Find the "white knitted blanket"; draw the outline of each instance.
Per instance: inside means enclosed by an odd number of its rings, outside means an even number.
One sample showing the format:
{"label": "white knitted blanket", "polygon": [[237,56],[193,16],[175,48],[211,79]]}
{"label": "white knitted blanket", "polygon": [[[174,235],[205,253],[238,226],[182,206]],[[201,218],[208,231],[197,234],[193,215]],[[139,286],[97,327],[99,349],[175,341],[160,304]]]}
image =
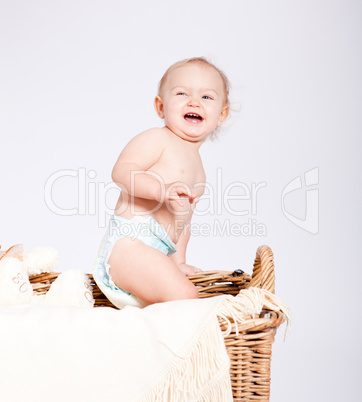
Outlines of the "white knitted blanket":
{"label": "white knitted blanket", "polygon": [[264,305],[275,310],[281,309],[288,316],[288,310],[276,297],[265,291],[249,289],[236,296],[220,296],[208,299],[177,301],[152,305],[142,309],[127,307],[120,311],[109,308],[97,308],[93,309],[36,305],[20,305],[0,308],[0,398],[1,402],[36,401],[104,402],[163,401],[167,402],[186,401],[232,401],[228,358],[218,320],[220,316],[227,321],[232,317],[237,321],[242,321],[245,315],[259,313]]}

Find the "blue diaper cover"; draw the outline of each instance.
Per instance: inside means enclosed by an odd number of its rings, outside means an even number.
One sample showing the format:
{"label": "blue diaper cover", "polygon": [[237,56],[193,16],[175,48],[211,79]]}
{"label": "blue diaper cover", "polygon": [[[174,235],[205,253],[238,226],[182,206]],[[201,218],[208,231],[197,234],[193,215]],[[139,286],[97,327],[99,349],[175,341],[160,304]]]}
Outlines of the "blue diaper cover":
{"label": "blue diaper cover", "polygon": [[110,219],[107,231],[101,243],[93,273],[94,279],[102,293],[117,307],[121,309],[127,305],[143,307],[147,304],[134,295],[116,286],[111,277],[109,272],[110,268],[108,261],[116,241],[125,237],[129,237],[140,240],[145,244],[158,250],[167,255],[173,255],[176,251],[176,246],[158,222],[152,216],[136,216],[130,220],[114,214]]}

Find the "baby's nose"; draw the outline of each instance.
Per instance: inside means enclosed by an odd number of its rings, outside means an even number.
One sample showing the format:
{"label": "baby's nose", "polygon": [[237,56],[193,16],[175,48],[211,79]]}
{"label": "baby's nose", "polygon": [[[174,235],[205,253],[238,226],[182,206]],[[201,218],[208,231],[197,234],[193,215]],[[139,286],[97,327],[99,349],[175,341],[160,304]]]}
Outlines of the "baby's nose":
{"label": "baby's nose", "polygon": [[199,106],[200,104],[199,99],[195,97],[190,97],[189,100],[188,105],[191,106]]}

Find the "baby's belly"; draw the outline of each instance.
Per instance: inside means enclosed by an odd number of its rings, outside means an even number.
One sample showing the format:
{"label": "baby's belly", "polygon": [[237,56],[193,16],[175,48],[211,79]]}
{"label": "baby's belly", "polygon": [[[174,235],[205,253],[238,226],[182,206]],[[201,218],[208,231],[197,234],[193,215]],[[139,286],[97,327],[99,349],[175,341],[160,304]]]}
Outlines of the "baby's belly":
{"label": "baby's belly", "polygon": [[152,200],[148,200],[136,198],[135,197],[132,204],[120,197],[116,207],[115,214],[123,217],[127,219],[132,219],[135,215],[146,216],[152,216],[162,227],[174,243],[176,244],[178,239],[185,228],[190,222],[194,206],[189,203],[188,200],[183,200],[184,207],[177,205],[174,201],[169,204],[160,204]]}
{"label": "baby's belly", "polygon": [[178,216],[168,213],[163,213],[163,211],[159,211],[151,215],[162,227],[174,243],[176,244],[186,225],[190,222],[190,217],[188,213],[188,215]]}

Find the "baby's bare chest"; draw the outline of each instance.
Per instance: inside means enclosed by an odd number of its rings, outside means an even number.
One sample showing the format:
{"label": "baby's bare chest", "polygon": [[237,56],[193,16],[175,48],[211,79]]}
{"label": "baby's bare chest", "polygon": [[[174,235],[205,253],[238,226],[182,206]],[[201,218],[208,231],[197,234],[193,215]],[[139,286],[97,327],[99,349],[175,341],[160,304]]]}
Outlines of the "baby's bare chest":
{"label": "baby's bare chest", "polygon": [[166,149],[160,158],[149,170],[157,174],[161,177],[165,184],[179,181],[186,184],[191,188],[197,187],[203,190],[203,186],[200,184],[204,184],[206,179],[204,170],[200,156],[194,153],[184,152],[179,149],[168,150]]}

